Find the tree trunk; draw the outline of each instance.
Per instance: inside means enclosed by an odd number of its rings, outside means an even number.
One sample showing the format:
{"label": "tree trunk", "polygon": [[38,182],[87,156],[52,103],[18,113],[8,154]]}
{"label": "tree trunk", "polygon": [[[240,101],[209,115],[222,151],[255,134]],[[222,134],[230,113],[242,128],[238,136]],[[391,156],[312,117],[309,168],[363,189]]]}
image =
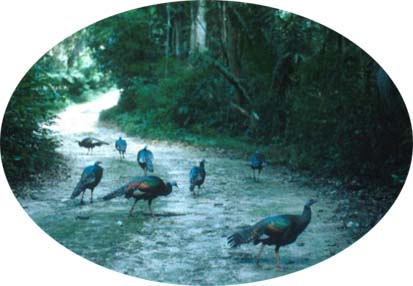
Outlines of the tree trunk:
{"label": "tree trunk", "polygon": [[179,5],[177,5],[177,6],[174,19],[174,25],[175,53],[175,57],[178,59],[182,59],[183,57],[183,19],[184,13],[183,8]]}
{"label": "tree trunk", "polygon": [[[227,52],[229,63],[229,67],[232,73],[238,78],[240,77],[241,73],[241,67],[239,47],[240,36],[240,32],[237,26],[233,24],[232,20],[229,18],[227,22],[227,29],[228,29],[227,33],[228,37],[226,47],[227,45]],[[242,106],[244,102],[240,93],[237,90],[235,94],[236,99],[236,103],[241,106]]]}
{"label": "tree trunk", "polygon": [[168,60],[170,52],[171,25],[170,8],[170,3],[167,3],[166,6],[167,21],[166,26],[166,31],[165,50],[165,59],[164,76],[166,79],[168,72]]}
{"label": "tree trunk", "polygon": [[227,52],[228,34],[228,29],[227,24],[228,26],[227,6],[226,8],[227,3],[223,1],[219,3],[220,5],[221,22],[220,24],[221,28],[219,34],[220,35],[219,40],[220,40],[219,45],[221,49],[219,54],[222,62],[226,65],[228,65],[229,61]]}
{"label": "tree trunk", "polygon": [[190,53],[199,52],[204,52],[207,50],[206,43],[207,24],[205,20],[206,4],[205,0],[200,0],[197,4],[195,11],[191,10],[192,16],[191,32],[190,49]]}

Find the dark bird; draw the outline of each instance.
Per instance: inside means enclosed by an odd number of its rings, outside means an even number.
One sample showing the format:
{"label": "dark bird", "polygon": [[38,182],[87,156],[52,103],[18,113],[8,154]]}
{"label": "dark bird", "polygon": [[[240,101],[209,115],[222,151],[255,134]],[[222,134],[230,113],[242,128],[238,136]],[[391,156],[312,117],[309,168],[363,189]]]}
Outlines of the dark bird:
{"label": "dark bird", "polygon": [[89,152],[93,153],[93,148],[97,146],[108,145],[110,144],[108,143],[93,137],[87,137],[80,141],[76,141],[79,145],[81,147],[87,148],[88,150],[87,154],[89,154]]}
{"label": "dark bird", "polygon": [[311,205],[318,201],[312,197],[305,202],[304,209],[301,215],[281,215],[268,217],[251,226],[244,227],[239,231],[228,237],[228,243],[232,248],[240,245],[240,244],[252,242],[256,245],[257,244],[262,243],[261,247],[256,258],[258,264],[265,245],[275,245],[276,267],[280,268],[279,248],[282,246],[294,243],[300,233],[301,234],[310,222],[311,218]]}
{"label": "dark bird", "polygon": [[82,193],[81,204],[83,204],[83,199],[86,189],[90,189],[91,190],[91,194],[90,203],[93,203],[93,194],[94,188],[98,185],[101,180],[103,173],[103,168],[99,165],[102,163],[98,160],[95,164],[87,167],[83,170],[81,177],[73,192],[71,196],[71,199],[73,199],[79,195],[81,193]]}
{"label": "dark bird", "polygon": [[139,151],[137,155],[137,159],[138,163],[143,170],[144,170],[144,174],[145,176],[147,175],[147,171],[152,172],[154,171],[153,164],[154,157],[152,152],[145,146],[144,148]]}
{"label": "dark bird", "polygon": [[122,195],[129,199],[129,198],[133,197],[135,200],[129,212],[130,215],[133,216],[133,211],[135,206],[138,201],[142,199],[148,201],[148,207],[150,212],[153,217],[155,217],[151,207],[152,200],[159,196],[166,196],[170,194],[173,186],[178,187],[177,183],[174,181],[170,181],[166,183],[163,180],[156,176],[142,176],[134,178],[129,182],[116,190],[103,197],[104,200],[109,200]]}
{"label": "dark bird", "polygon": [[115,145],[116,150],[118,151],[121,159],[126,157],[123,155],[125,154],[127,146],[127,144],[126,140],[122,139],[120,136],[118,140],[116,140]]}
{"label": "dark bird", "polygon": [[[260,173],[263,168],[263,166],[265,159],[264,155],[257,150],[257,151],[254,152],[251,157],[251,165],[250,165],[253,171],[253,177],[255,181],[258,181]],[[255,170],[258,170],[258,176],[256,179]]]}
{"label": "dark bird", "polygon": [[206,176],[205,165],[205,160],[202,160],[199,165],[200,166],[193,166],[190,171],[189,175],[190,187],[190,191],[193,192],[194,192],[195,186],[198,186],[198,191],[200,187],[204,182]]}

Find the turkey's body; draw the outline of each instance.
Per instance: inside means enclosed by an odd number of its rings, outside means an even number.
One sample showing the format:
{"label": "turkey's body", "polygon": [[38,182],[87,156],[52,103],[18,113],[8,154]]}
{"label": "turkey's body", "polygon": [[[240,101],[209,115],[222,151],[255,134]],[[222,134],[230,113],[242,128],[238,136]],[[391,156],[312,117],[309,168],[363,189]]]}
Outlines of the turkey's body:
{"label": "turkey's body", "polygon": [[80,194],[82,193],[81,204],[83,204],[83,199],[86,189],[90,189],[91,191],[91,197],[90,202],[93,203],[93,193],[94,189],[99,183],[100,182],[103,175],[103,168],[100,166],[101,162],[96,162],[94,165],[86,167],[83,171],[80,179],[73,192],[71,196],[71,200],[72,199],[76,197]]}
{"label": "turkey's body", "polygon": [[127,198],[134,198],[135,201],[129,212],[132,217],[133,211],[136,204],[139,200],[144,200],[148,201],[148,207],[152,215],[155,216],[152,210],[151,206],[152,200],[159,196],[165,196],[169,195],[172,191],[172,187],[178,185],[174,182],[169,182],[165,183],[163,180],[156,176],[142,176],[134,178],[126,184],[122,186],[116,190],[103,197],[104,200],[109,200],[119,196],[123,195]]}
{"label": "turkey's body", "polygon": [[120,158],[125,158],[124,154],[125,154],[127,146],[127,144],[126,140],[122,139],[120,136],[118,140],[116,140],[115,145],[116,150],[119,152]]}
{"label": "turkey's body", "polygon": [[154,157],[152,152],[145,146],[143,149],[138,152],[137,156],[137,160],[139,165],[144,171],[145,176],[147,175],[147,171],[152,172],[154,171],[153,164]]}
{"label": "turkey's body", "polygon": [[[275,216],[269,217],[261,222],[261,225],[265,225],[264,230],[264,234],[268,236],[267,238],[258,238],[254,240],[254,244],[261,243],[265,245],[271,245],[282,246],[290,244],[296,241],[297,238],[307,226],[309,224],[311,217],[311,210],[309,207],[305,207],[304,211],[302,216],[292,215],[285,215]],[[289,224],[285,229],[279,226],[283,224]]]}
{"label": "turkey's body", "polygon": [[109,145],[109,143],[103,141],[93,137],[87,137],[78,142],[78,145],[81,147],[87,148],[88,152],[86,153],[88,154],[93,152],[93,148],[97,146],[99,147],[103,145]]}
{"label": "turkey's body", "polygon": [[206,175],[205,166],[205,160],[202,160],[199,166],[195,166],[191,168],[191,170],[189,174],[190,187],[190,191],[193,192],[196,185],[197,186],[199,191],[200,186],[204,183]]}
{"label": "turkey's body", "polygon": [[301,234],[311,221],[311,205],[317,201],[314,199],[308,199],[301,215],[285,215],[271,216],[264,219],[252,226],[248,226],[228,237],[228,242],[232,248],[240,245],[240,244],[252,242],[255,244],[262,244],[261,248],[257,256],[257,264],[264,248],[265,245],[275,245],[275,252],[277,264],[280,268],[279,247],[290,244],[296,241],[297,237]]}
{"label": "turkey's body", "polygon": [[[263,166],[265,159],[264,155],[262,154],[258,151],[257,151],[253,153],[251,157],[251,167],[253,171],[253,176],[254,180],[258,181],[259,176],[263,168]],[[256,170],[258,170],[258,178],[256,178],[255,171]]]}

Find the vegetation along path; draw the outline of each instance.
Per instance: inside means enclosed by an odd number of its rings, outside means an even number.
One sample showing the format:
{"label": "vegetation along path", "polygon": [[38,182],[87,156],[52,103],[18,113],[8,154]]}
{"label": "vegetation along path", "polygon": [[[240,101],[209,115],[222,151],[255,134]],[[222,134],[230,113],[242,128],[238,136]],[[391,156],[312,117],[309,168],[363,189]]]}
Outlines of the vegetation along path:
{"label": "vegetation along path", "polygon": [[[116,104],[118,99],[118,92],[109,92],[91,102],[71,106],[61,113],[53,128],[63,143],[59,150],[67,162],[70,171],[64,180],[47,180],[41,189],[34,191],[35,198],[18,199],[36,223],[52,237],[76,253],[98,264],[120,272],[146,279],[173,283],[192,284],[233,284],[263,280],[287,274],[307,267],[332,256],[353,242],[350,231],[342,225],[335,212],[340,201],[331,199],[327,194],[334,192],[333,187],[314,187],[305,179],[283,167],[265,166],[259,182],[253,182],[252,173],[245,160],[232,158],[222,152],[174,143],[151,141],[128,137],[118,130],[98,125],[99,112]],[[312,221],[295,243],[281,248],[280,252],[281,262],[286,268],[281,270],[275,267],[274,247],[265,247],[259,266],[254,263],[259,247],[252,244],[245,244],[238,248],[231,249],[227,244],[227,237],[240,226],[252,224],[269,215],[282,214],[300,214],[307,197],[318,197],[318,202],[312,206],[313,213]],[[158,197],[151,206],[158,218],[152,218],[149,214],[146,202],[141,201],[136,205],[134,218],[129,216],[128,212],[133,202],[120,197],[110,201],[103,201],[102,197],[128,181],[131,177],[143,174],[136,161],[137,151],[147,144],[154,154],[154,173],[164,179],[174,179],[180,187],[166,197]],[[86,192],[84,205],[79,205],[80,197],[70,200],[70,196],[85,166],[92,164],[96,161],[101,161],[104,172],[102,180],[94,192],[94,205],[89,204],[90,191]],[[202,159],[206,160],[207,177],[199,195],[195,197],[189,191],[188,173],[192,166],[197,165]],[[95,148],[90,156],[84,148],[80,148],[76,141],[91,135],[110,143],[110,145]],[[128,146],[124,160],[120,160],[113,143],[120,135],[127,139]]]}

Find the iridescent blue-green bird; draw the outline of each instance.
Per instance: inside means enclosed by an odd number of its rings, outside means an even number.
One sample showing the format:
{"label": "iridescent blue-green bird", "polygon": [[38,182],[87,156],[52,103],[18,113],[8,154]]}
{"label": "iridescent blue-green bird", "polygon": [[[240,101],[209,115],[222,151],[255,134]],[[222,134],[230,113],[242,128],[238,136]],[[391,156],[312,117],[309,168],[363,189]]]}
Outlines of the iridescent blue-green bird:
{"label": "iridescent blue-green bird", "polygon": [[310,222],[311,218],[311,207],[317,200],[314,198],[309,198],[305,203],[303,211],[301,215],[281,215],[268,217],[251,226],[244,227],[239,231],[228,237],[228,244],[233,248],[245,243],[253,242],[255,245],[261,243],[261,247],[257,255],[256,259],[257,265],[265,245],[275,245],[275,250],[276,264],[277,268],[281,268],[279,250],[280,247],[290,244],[296,241],[297,237],[302,233]]}
{"label": "iridescent blue-green bird", "polygon": [[94,163],[96,164],[86,167],[83,171],[81,177],[74,190],[71,196],[71,199],[74,199],[76,197],[81,193],[82,193],[81,202],[79,203],[83,204],[83,199],[86,189],[90,189],[91,190],[91,194],[90,203],[93,203],[93,194],[94,188],[98,185],[101,180],[103,173],[103,169],[100,165],[101,163],[102,162],[98,161]]}
{"label": "iridescent blue-green bird", "polygon": [[[257,150],[252,155],[250,161],[251,165],[250,165],[253,171],[253,177],[256,182],[257,180],[258,182],[261,171],[262,171],[265,160],[265,156]],[[258,174],[256,178],[255,171],[256,170],[258,170]]]}
{"label": "iridescent blue-green bird", "polygon": [[93,153],[93,148],[97,146],[99,147],[103,145],[109,145],[109,143],[103,141],[93,137],[86,137],[80,141],[76,141],[80,147],[83,147],[88,149],[87,154],[92,153]]}
{"label": "iridescent blue-green bird", "polygon": [[152,152],[145,146],[144,148],[139,151],[137,155],[137,159],[138,163],[143,170],[144,170],[144,174],[145,176],[147,175],[147,171],[152,172],[154,171],[153,164],[154,157]]}
{"label": "iridescent blue-green bird", "polygon": [[116,150],[118,150],[121,159],[123,158],[124,160],[125,156],[124,154],[125,154],[127,146],[127,144],[126,140],[122,139],[120,136],[118,140],[116,140],[115,145]]}
{"label": "iridescent blue-green bird", "polygon": [[195,186],[198,186],[198,191],[200,187],[203,183],[204,183],[206,175],[205,166],[205,160],[202,160],[199,165],[200,166],[195,166],[191,168],[189,175],[190,187],[190,191],[193,192],[194,192]]}
{"label": "iridescent blue-green bird", "polygon": [[169,195],[172,191],[172,186],[178,187],[177,183],[173,180],[165,183],[162,179],[156,176],[141,176],[134,178],[127,183],[116,190],[110,193],[103,197],[103,200],[110,200],[116,197],[124,195],[128,199],[133,197],[135,200],[129,212],[130,215],[133,216],[133,211],[135,206],[138,201],[142,199],[148,201],[148,207],[150,212],[153,217],[155,217],[151,207],[152,200],[159,196],[165,196]]}

